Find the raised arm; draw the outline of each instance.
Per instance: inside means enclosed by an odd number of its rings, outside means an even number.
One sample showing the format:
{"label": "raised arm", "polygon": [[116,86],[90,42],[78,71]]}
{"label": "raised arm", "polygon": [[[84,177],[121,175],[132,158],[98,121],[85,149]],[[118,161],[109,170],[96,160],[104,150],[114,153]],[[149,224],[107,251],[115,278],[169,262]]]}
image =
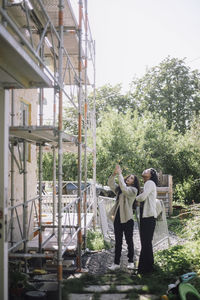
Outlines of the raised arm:
{"label": "raised arm", "polygon": [[131,196],[134,197],[137,195],[137,188],[131,186],[127,186],[124,181],[124,179],[121,173],[119,175],[119,185],[122,191],[122,194],[123,192],[126,196],[131,197]]}
{"label": "raised arm", "polygon": [[116,194],[116,190],[118,186],[115,182],[115,178],[116,174],[114,173],[109,177],[108,181],[108,185],[115,194]]}
{"label": "raised arm", "polygon": [[147,181],[144,186],[144,190],[143,193],[142,193],[136,197],[136,201],[141,202],[145,201],[148,196],[152,191],[154,187],[153,182],[151,181]]}

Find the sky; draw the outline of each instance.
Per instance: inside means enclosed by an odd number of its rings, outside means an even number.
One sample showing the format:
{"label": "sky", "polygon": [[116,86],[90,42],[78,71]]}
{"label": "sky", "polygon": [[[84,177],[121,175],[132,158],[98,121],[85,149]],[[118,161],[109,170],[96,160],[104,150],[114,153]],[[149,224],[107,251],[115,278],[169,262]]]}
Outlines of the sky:
{"label": "sky", "polygon": [[[200,69],[200,0],[88,0],[88,13],[91,29],[96,46],[96,86],[97,88],[107,84],[115,85],[121,83],[123,92],[128,91],[130,84],[134,77],[141,77],[147,69],[157,65],[165,58],[169,56],[182,59],[186,58],[187,65],[194,69]],[[52,104],[45,108],[46,115],[45,119],[52,118]],[[78,14],[78,0],[71,0],[75,10]],[[45,97],[49,98],[53,98],[52,94],[48,90]]]}
{"label": "sky", "polygon": [[88,10],[90,25],[96,44],[96,86],[99,87],[105,84],[109,83],[113,85],[121,83],[124,90],[128,90],[130,84],[134,76],[140,77],[144,74],[146,69],[159,64],[165,57],[169,56],[179,58],[186,58],[187,65],[194,69],[200,69],[200,0],[88,0]]}

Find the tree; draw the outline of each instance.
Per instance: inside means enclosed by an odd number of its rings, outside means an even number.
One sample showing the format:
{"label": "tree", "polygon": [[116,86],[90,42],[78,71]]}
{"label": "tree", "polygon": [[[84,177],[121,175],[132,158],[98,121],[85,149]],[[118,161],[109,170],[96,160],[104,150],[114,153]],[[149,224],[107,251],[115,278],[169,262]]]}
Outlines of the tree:
{"label": "tree", "polygon": [[52,180],[53,180],[53,157],[52,153],[44,153],[43,155],[42,164],[43,176],[43,180],[47,181]]}
{"label": "tree", "polygon": [[[97,127],[101,123],[102,117],[102,112],[108,111],[112,109],[117,112],[125,114],[130,109],[135,110],[136,108],[134,101],[132,96],[128,93],[123,94],[121,84],[118,84],[114,86],[108,84],[96,89],[96,113]],[[77,134],[78,130],[78,117],[77,110],[73,107],[64,107],[63,125],[64,129],[69,133],[73,134]],[[93,105],[93,92],[88,97],[89,106],[92,111]]]}
{"label": "tree", "polygon": [[190,126],[193,117],[199,115],[200,109],[200,93],[199,89],[200,85],[200,74],[197,70],[191,71],[189,67],[185,65],[185,61],[181,59],[166,57],[159,65],[148,70],[142,78],[137,78],[132,82],[131,89],[131,94],[140,113],[143,114],[145,110],[151,111],[153,113],[157,113],[166,119],[168,128],[172,128],[172,125],[178,132],[184,133]]}
{"label": "tree", "polygon": [[194,201],[200,203],[200,177],[199,173],[200,165],[200,120],[196,117],[191,124],[191,128],[183,136],[179,136],[179,141],[176,148],[176,152],[174,158],[176,169],[176,178],[179,179],[175,181],[176,185],[175,187],[174,198],[176,200],[182,201],[186,203],[190,203],[190,204]]}
{"label": "tree", "polygon": [[97,130],[97,179],[99,183],[107,184],[107,180],[113,170],[116,163],[121,164],[123,171],[123,175],[127,175],[132,173],[140,175],[144,169],[153,167],[165,174],[172,174],[175,191],[175,199],[184,199],[185,203],[192,203],[192,199],[200,203],[200,180],[199,176],[200,162],[200,120],[194,121],[191,125],[191,129],[184,134],[180,134],[172,128],[168,130],[166,120],[157,114],[146,111],[141,117],[136,110],[133,114],[130,109],[125,115],[112,110],[102,114],[102,121]]}
{"label": "tree", "polygon": [[106,184],[108,177],[111,173],[116,163],[120,163],[125,174],[134,172],[136,174],[141,174],[144,169],[151,167],[153,167],[164,172],[169,165],[169,161],[173,156],[177,137],[177,133],[173,129],[169,130],[167,128],[166,121],[158,116],[152,116],[152,113],[147,112],[142,116],[137,115],[139,114],[135,110],[134,115],[130,109],[126,115],[111,110],[103,114],[101,126],[98,127],[97,132],[97,178],[100,183]]}
{"label": "tree", "polygon": [[97,125],[101,123],[102,117],[102,112],[110,111],[110,107],[111,108],[117,112],[120,113],[126,114],[127,110],[131,108],[135,110],[135,105],[132,100],[132,95],[131,97],[129,93],[123,94],[121,84],[118,84],[114,86],[112,86],[109,84],[103,86],[96,90],[96,115]]}
{"label": "tree", "polygon": [[78,135],[78,113],[76,108],[72,107],[66,107],[64,108],[63,121],[63,129],[66,130],[67,133],[75,135]]}
{"label": "tree", "polygon": [[[66,152],[64,153],[63,154],[63,161],[62,165],[63,169],[63,181],[78,181],[78,153]],[[53,157],[52,153],[48,152],[50,153],[44,153],[43,158],[42,164],[43,172],[43,180],[46,181],[52,181],[53,179]],[[93,175],[93,157],[92,153],[89,152],[87,155],[88,169],[87,176],[90,180],[91,179]],[[84,170],[84,153],[82,153],[82,180],[84,180],[84,175],[85,177]],[[58,157],[56,153],[56,174],[58,174]]]}

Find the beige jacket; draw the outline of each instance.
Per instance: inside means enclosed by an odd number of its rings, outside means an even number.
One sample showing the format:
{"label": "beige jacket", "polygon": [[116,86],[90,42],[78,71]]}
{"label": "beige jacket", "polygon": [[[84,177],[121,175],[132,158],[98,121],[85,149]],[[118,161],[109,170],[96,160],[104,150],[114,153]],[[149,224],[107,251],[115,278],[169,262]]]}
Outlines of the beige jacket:
{"label": "beige jacket", "polygon": [[[133,219],[133,213],[132,206],[137,194],[137,188],[131,186],[127,186],[124,181],[122,174],[120,174],[119,177],[119,185],[122,191],[122,192],[119,196],[119,198],[111,209],[109,213],[109,216],[114,223],[114,221],[115,217],[119,206],[120,209],[120,219],[121,223],[126,223],[128,220]],[[111,175],[108,180],[108,184],[112,191],[116,194],[117,194],[116,190],[118,186],[115,182],[115,176]]]}
{"label": "beige jacket", "polygon": [[143,193],[142,193],[136,197],[136,201],[142,202],[144,201],[143,215],[141,216],[144,218],[148,217],[152,217],[157,218],[156,201],[157,195],[157,191],[156,184],[151,180],[147,180],[144,185],[144,189]]}

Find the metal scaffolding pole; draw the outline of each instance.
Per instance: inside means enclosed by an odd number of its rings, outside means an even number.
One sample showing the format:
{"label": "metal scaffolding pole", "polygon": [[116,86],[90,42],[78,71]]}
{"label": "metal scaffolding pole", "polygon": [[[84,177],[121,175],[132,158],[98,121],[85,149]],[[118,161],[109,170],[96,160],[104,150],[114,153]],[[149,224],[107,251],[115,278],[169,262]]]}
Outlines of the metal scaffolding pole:
{"label": "metal scaffolding pole", "polygon": [[[53,232],[55,235],[55,225],[56,209],[56,150],[54,145],[53,148]],[[56,123],[56,89],[54,89],[54,95],[53,112],[53,125],[55,129]]]}
{"label": "metal scaffolding pole", "polygon": [[[14,165],[14,156],[11,154],[11,186],[11,194],[10,203],[11,207],[15,206],[14,205],[14,172],[15,174]],[[14,95],[14,91],[12,88],[11,93],[11,126],[14,126],[14,118],[15,114],[14,103],[15,98]],[[14,231],[14,219],[13,221],[14,215],[14,210],[12,209],[11,212],[11,217],[10,215],[11,220],[10,223],[11,221],[10,229],[11,227],[10,237],[11,247],[13,246],[14,242],[13,243]],[[14,145],[12,142],[11,149],[11,153],[12,153],[14,153]]]}
{"label": "metal scaffolding pole", "polygon": [[85,177],[84,186],[85,189],[84,194],[84,247],[86,250],[87,232],[86,228],[87,216],[87,171],[87,135],[88,107],[88,100],[87,81],[87,76],[88,50],[88,17],[87,4],[87,0],[85,0],[85,97],[84,116],[85,136],[85,140],[84,159],[84,179]]}
{"label": "metal scaffolding pole", "polygon": [[[39,211],[38,215],[39,223],[38,221],[39,233],[38,245],[39,247],[38,252],[41,253],[42,253],[42,227],[41,229],[42,223],[42,181],[43,177],[42,164],[43,154],[42,147],[43,147],[40,143],[39,148]],[[41,127],[43,124],[43,99],[44,97],[43,92],[44,92],[42,88],[39,91],[39,123]],[[40,54],[40,55],[43,60],[43,47],[41,47]]]}
{"label": "metal scaffolding pole", "polygon": [[0,149],[0,170],[1,174],[0,179],[0,275],[0,300],[8,300],[8,247],[7,234],[6,236],[7,230],[7,210],[8,202],[7,204],[8,198],[8,154],[9,150],[8,146],[9,142],[9,91],[7,90],[0,89],[0,134],[1,138]]}
{"label": "metal scaffolding pole", "polygon": [[59,138],[58,145],[58,278],[59,300],[63,299],[62,298],[62,290],[61,285],[63,278],[62,254],[62,220],[62,160],[63,156],[62,133],[62,129],[63,99],[63,95],[62,91],[63,87],[63,78],[62,74],[63,70],[63,24],[64,6],[64,2],[63,0],[59,0],[59,36],[60,36],[58,69],[59,77],[59,82],[60,86],[59,91],[59,111],[58,140]]}
{"label": "metal scaffolding pole", "polygon": [[79,62],[78,67],[79,81],[78,102],[78,198],[79,196],[78,205],[78,212],[77,210],[78,216],[78,226],[79,228],[77,246],[77,268],[80,272],[82,267],[81,258],[82,237],[81,224],[81,212],[82,198],[81,189],[82,169],[81,157],[82,139],[82,13],[83,5],[82,0],[79,0],[79,26],[78,30],[79,36]]}
{"label": "metal scaffolding pole", "polygon": [[56,209],[56,151],[54,145],[53,147],[53,217],[52,215],[53,219],[53,234],[55,234],[55,225]]}
{"label": "metal scaffolding pole", "polygon": [[[28,217],[28,208],[27,199],[28,201],[27,194],[27,155],[28,145],[26,140],[24,140],[23,145],[23,197],[24,199],[23,204],[24,202],[23,209],[23,230],[24,248],[24,252],[26,255],[27,251],[27,243],[28,239],[27,235]],[[25,127],[25,111],[23,111],[23,124]],[[25,258],[25,272],[27,272],[27,261]]]}
{"label": "metal scaffolding pole", "polygon": [[[38,242],[39,252],[40,254],[42,251],[42,232],[41,228],[42,222],[42,147],[43,146],[39,145],[39,207],[38,216],[39,238]],[[41,89],[40,91],[39,97],[40,107],[40,115],[41,113],[41,104],[42,100]],[[40,116],[40,126],[42,121],[41,118],[41,114]]]}
{"label": "metal scaffolding pole", "polygon": [[94,228],[96,227],[97,219],[97,206],[96,187],[96,51],[95,40],[94,43],[94,75],[93,94],[93,133],[93,188],[94,206]]}
{"label": "metal scaffolding pole", "polygon": [[39,231],[38,238],[39,236],[38,245],[38,252],[41,253],[42,251],[42,231],[41,227],[42,223],[42,147],[40,144],[39,149],[39,199],[38,220],[38,225]]}

